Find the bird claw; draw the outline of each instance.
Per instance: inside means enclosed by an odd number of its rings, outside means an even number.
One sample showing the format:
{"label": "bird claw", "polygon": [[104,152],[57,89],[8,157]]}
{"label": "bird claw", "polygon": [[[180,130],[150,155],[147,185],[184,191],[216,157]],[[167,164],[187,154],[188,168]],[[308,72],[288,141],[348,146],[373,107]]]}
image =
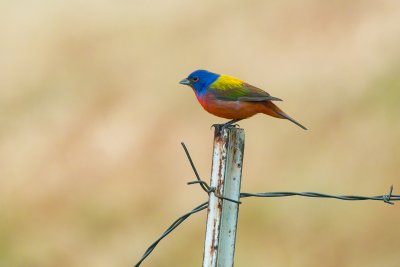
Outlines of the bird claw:
{"label": "bird claw", "polygon": [[221,130],[221,128],[222,128],[224,124],[212,124],[210,128],[211,130],[213,128],[217,130]]}
{"label": "bird claw", "polygon": [[227,123],[223,124],[212,124],[210,128],[214,128],[213,127],[218,131],[221,131],[226,128],[228,129],[231,128],[240,128],[240,125],[238,124],[232,124]]}

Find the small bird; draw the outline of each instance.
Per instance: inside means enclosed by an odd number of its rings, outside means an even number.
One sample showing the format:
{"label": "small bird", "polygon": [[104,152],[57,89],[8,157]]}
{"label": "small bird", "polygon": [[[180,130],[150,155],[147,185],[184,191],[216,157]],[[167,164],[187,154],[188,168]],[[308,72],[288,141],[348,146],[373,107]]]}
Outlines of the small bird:
{"label": "small bird", "polygon": [[294,123],[306,131],[308,129],[289,116],[274,104],[272,101],[282,101],[281,99],[272,96],[263,90],[249,84],[242,80],[232,76],[214,73],[204,70],[196,70],[186,78],[180,81],[180,84],[191,86],[199,102],[206,111],[216,116],[231,120],[221,126],[223,127],[229,127],[240,120],[248,118],[258,113],[263,113],[277,118],[286,119]]}

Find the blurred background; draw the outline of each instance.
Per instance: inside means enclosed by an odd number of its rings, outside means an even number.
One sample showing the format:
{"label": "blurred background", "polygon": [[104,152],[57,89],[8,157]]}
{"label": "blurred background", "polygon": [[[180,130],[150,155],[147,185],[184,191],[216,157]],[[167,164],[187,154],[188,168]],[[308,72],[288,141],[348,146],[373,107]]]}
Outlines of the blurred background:
{"label": "blurred background", "polygon": [[[177,83],[197,68],[234,75],[285,100],[280,106],[290,115],[310,129],[305,132],[290,122],[259,115],[240,123],[246,130],[246,146],[242,185],[243,191],[313,191],[337,194],[376,195],[386,194],[393,183],[397,194],[400,189],[400,52],[400,1],[322,1],[316,0],[272,1],[82,1],[0,1],[0,266],[59,267],[76,266],[133,266],[152,242],[178,217],[208,198],[198,187],[186,185],[194,176],[180,145],[181,140],[186,143],[204,180],[209,181],[213,132],[209,125],[225,121],[203,111],[190,88]],[[396,224],[400,219],[399,207],[377,202],[350,202],[292,197],[271,199],[246,199],[240,209],[235,262],[237,266],[400,266],[400,231]],[[159,245],[142,266],[201,266],[206,215],[204,211],[188,219]]]}

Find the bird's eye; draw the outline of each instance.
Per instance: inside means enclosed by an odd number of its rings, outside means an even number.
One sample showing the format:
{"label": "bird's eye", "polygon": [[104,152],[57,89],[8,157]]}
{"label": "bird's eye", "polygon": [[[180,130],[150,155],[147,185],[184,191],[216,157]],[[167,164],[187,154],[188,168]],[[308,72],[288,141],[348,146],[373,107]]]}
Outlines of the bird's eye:
{"label": "bird's eye", "polygon": [[197,77],[193,77],[192,80],[194,82],[196,82],[200,79]]}

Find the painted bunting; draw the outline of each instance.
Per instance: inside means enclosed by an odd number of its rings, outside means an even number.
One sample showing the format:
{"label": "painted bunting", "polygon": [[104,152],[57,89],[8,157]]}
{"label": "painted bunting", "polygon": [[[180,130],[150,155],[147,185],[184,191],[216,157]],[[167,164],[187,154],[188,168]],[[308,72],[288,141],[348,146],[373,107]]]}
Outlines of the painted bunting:
{"label": "painted bunting", "polygon": [[263,113],[277,118],[286,119],[294,123],[303,129],[307,130],[304,126],[289,116],[271,101],[282,101],[281,99],[271,96],[270,94],[235,77],[227,75],[214,73],[204,70],[196,70],[186,78],[180,81],[180,84],[191,86],[199,102],[206,111],[219,117],[226,118],[231,120],[221,126],[225,127],[230,126],[239,121],[250,117],[258,113]]}

